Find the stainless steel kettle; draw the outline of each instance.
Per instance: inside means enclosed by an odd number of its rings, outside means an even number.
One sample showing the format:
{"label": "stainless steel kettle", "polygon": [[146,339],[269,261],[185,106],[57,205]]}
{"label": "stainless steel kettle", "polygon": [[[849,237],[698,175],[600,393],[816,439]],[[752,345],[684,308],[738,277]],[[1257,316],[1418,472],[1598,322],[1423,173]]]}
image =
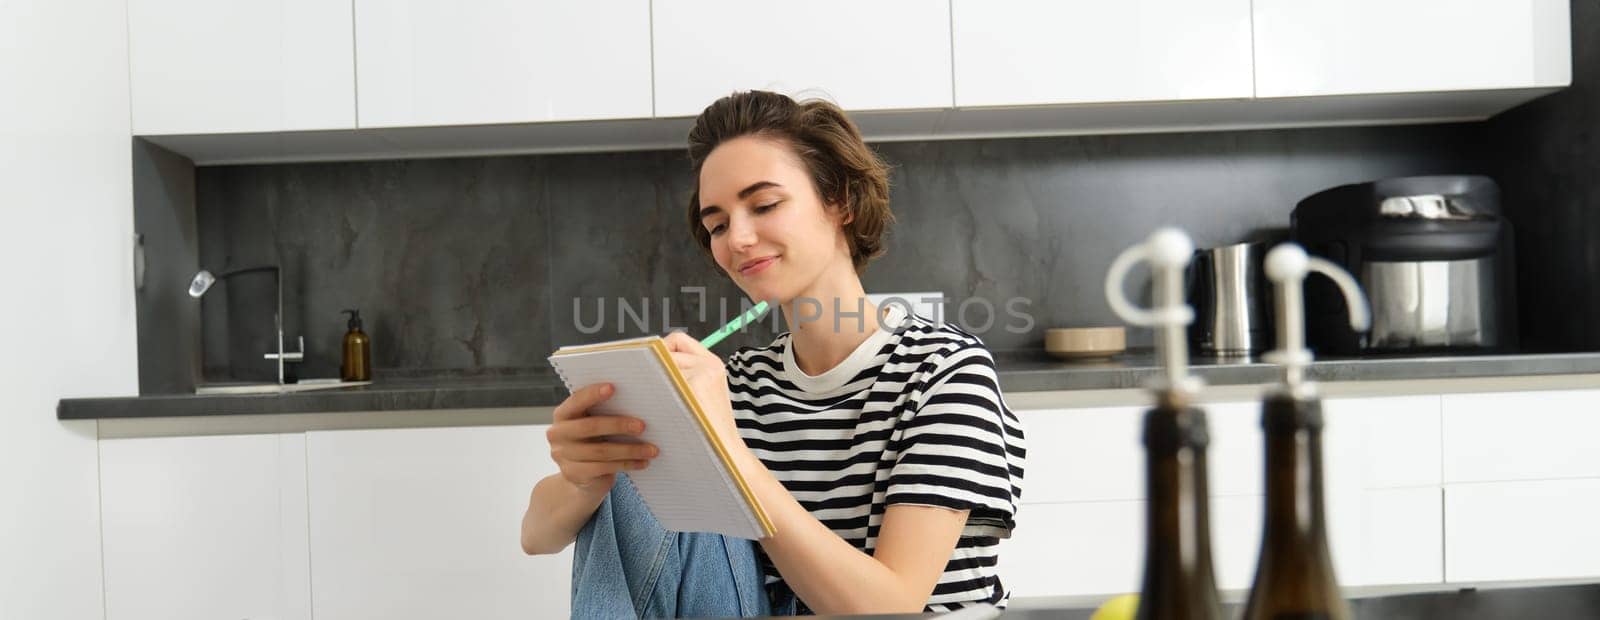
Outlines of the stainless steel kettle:
{"label": "stainless steel kettle", "polygon": [[1190,342],[1199,354],[1225,357],[1245,356],[1271,348],[1270,305],[1262,266],[1264,254],[1270,246],[1269,241],[1256,241],[1198,250],[1192,260],[1188,278],[1189,300],[1196,313],[1196,320],[1190,326]]}

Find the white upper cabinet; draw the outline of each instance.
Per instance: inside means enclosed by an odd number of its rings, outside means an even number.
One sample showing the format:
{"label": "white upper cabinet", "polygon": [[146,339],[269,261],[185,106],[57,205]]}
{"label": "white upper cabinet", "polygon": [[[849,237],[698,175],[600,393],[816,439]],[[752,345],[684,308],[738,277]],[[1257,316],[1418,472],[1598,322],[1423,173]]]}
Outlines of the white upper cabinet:
{"label": "white upper cabinet", "polygon": [[355,0],[355,28],[360,127],[424,126],[636,118],[651,117],[650,12],[648,0],[588,0],[580,3],[545,0],[487,0],[467,2],[444,0]]}
{"label": "white upper cabinet", "polygon": [[270,132],[353,128],[355,124],[355,85],[350,0],[263,0],[246,2],[207,0],[128,0],[130,84],[134,135]]}
{"label": "white upper cabinet", "polygon": [[1256,95],[1263,98],[1353,94],[1560,87],[1571,83],[1569,0],[1254,0]]}
{"label": "white upper cabinet", "polygon": [[831,100],[852,113],[868,140],[918,140],[1219,130],[1480,120],[1571,84],[1570,0],[817,0],[800,4],[765,0],[474,0],[466,3],[443,0],[129,0],[134,132],[203,165],[349,159],[682,148],[688,120],[734,91],[760,89]]}
{"label": "white upper cabinet", "polygon": [[766,89],[802,96],[821,96],[853,111],[951,107],[950,5],[944,0],[884,0],[869,2],[846,0],[817,0],[801,4],[770,1],[713,0],[654,2],[653,31],[656,117],[696,116],[711,102],[736,90]]}
{"label": "white upper cabinet", "polygon": [[1204,99],[1248,98],[1252,95],[1251,0],[952,0],[954,55],[955,105],[962,107]]}

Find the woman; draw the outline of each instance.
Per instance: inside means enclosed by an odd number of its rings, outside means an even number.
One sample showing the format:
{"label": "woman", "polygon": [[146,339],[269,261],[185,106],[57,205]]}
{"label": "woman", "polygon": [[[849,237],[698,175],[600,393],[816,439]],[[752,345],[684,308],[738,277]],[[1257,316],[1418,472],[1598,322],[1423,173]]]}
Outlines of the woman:
{"label": "woman", "polygon": [[1011,531],[1020,495],[1024,451],[1021,425],[1000,396],[991,356],[977,338],[949,325],[938,325],[892,304],[879,308],[867,301],[858,273],[882,251],[881,238],[891,220],[886,169],[838,107],[767,92],[743,92],[716,101],[699,116],[689,138],[697,188],[687,207],[693,238],[747,295],[780,307],[790,330],[763,348],[743,348],[724,361],[681,332],[666,337],[675,360],[775,526],[776,534],[755,544],[710,534],[671,534],[656,525],[621,472],[646,467],[658,451],[649,445],[604,442],[602,436],[641,433],[643,422],[623,416],[585,416],[585,411],[611,395],[607,385],[583,387],[558,406],[547,436],[560,471],[535,485],[523,523],[522,544],[527,553],[556,553],[575,540],[573,615],[582,617],[723,616],[816,612],[832,614],[940,611],[980,602],[1003,605],[1008,594],[996,575],[996,544]]}

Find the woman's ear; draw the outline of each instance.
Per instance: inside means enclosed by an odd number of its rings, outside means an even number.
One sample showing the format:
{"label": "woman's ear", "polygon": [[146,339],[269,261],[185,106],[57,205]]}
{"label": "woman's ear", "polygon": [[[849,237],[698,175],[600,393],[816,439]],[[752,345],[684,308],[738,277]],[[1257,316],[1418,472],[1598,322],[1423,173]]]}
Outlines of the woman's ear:
{"label": "woman's ear", "polygon": [[848,199],[828,204],[827,208],[841,227],[846,226],[853,222],[855,218],[853,211],[848,208]]}

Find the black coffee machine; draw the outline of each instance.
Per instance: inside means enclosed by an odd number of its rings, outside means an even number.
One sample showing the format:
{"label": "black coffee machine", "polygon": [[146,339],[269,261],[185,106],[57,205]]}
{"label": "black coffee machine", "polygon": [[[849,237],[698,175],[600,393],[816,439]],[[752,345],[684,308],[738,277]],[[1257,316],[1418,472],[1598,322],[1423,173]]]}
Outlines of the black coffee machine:
{"label": "black coffee machine", "polygon": [[1359,279],[1372,310],[1372,329],[1364,335],[1351,331],[1340,292],[1326,279],[1310,278],[1305,285],[1307,343],[1324,354],[1353,355],[1374,353],[1483,352],[1511,350],[1516,346],[1515,296],[1512,228],[1501,213],[1499,188],[1489,177],[1445,175],[1394,178],[1336,187],[1313,194],[1300,202],[1292,213],[1291,237],[1311,253],[1339,264]]}

